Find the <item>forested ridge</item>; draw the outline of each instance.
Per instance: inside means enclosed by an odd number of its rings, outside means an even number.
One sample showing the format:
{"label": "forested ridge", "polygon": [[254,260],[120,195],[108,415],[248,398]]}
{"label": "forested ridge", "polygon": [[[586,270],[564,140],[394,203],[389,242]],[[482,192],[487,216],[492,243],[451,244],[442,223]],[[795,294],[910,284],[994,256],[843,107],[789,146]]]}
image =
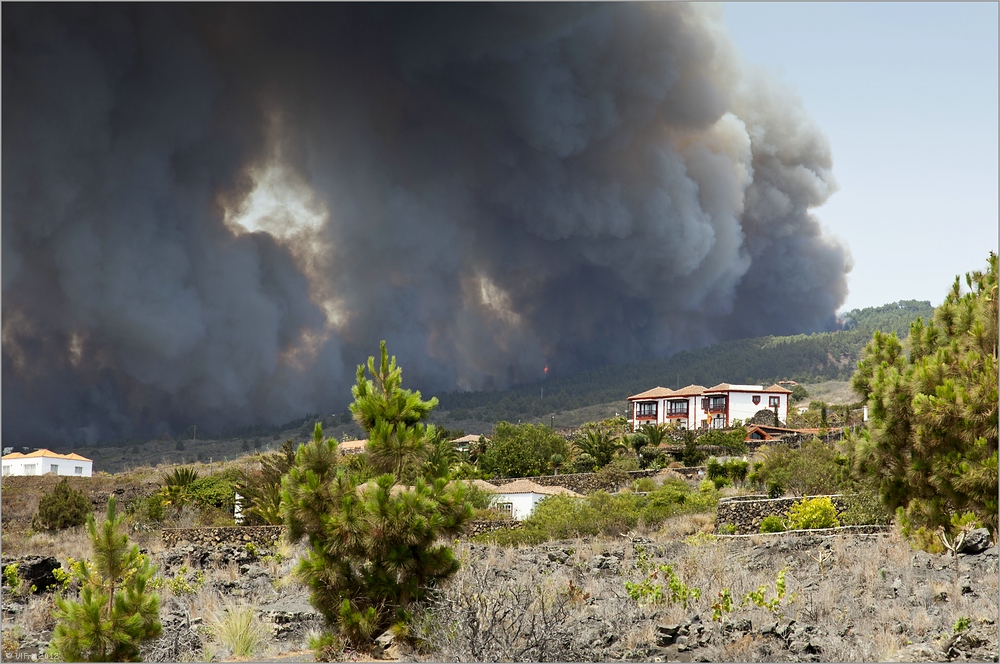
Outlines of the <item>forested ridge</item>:
{"label": "forested ridge", "polygon": [[844,329],[832,332],[780,337],[770,336],[730,341],[652,361],[604,367],[565,377],[548,379],[500,391],[454,392],[439,396],[441,410],[448,411],[450,420],[470,418],[488,421],[514,420],[620,400],[624,407],[627,396],[658,386],[677,388],[694,383],[708,387],[723,382],[746,384],[770,384],[778,380],[809,382],[851,379],[863,349],[875,330],[894,332],[901,338],[908,334],[910,323],[918,318],[930,321],[934,310],[929,301],[907,300],[872,308],[856,309],[844,314]]}

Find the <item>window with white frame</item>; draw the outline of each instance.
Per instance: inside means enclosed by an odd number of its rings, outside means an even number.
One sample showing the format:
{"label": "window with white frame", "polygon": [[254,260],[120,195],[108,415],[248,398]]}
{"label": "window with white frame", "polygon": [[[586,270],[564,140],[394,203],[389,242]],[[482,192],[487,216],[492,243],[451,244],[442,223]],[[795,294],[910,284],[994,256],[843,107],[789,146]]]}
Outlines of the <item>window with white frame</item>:
{"label": "window with white frame", "polygon": [[5,477],[6,476],[11,474],[11,469],[10,465],[3,465],[2,468],[2,473]]}
{"label": "window with white frame", "polygon": [[503,503],[496,503],[496,509],[507,516],[508,518],[512,518],[513,512],[513,504],[509,502]]}
{"label": "window with white frame", "polygon": [[76,475],[82,475],[83,473],[83,467],[81,466],[75,466],[74,471]]}
{"label": "window with white frame", "polygon": [[50,467],[50,472],[54,474],[58,474],[58,465],[56,464],[51,464]]}
{"label": "window with white frame", "polygon": [[25,464],[25,475],[36,475],[36,464]]}
{"label": "window with white frame", "polygon": [[720,429],[725,428],[725,417],[721,415],[717,415],[712,418],[711,424],[711,428],[716,429]]}

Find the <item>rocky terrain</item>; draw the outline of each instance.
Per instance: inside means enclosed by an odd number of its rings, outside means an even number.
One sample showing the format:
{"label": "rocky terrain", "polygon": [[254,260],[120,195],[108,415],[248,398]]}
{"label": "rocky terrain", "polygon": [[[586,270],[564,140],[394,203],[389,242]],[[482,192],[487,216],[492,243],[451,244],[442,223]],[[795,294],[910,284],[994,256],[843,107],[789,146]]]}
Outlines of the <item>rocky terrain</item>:
{"label": "rocky terrain", "polygon": [[[626,536],[554,542],[534,547],[508,548],[459,541],[457,550],[464,567],[421,612],[413,632],[425,644],[419,652],[384,640],[374,653],[341,653],[347,659],[394,658],[431,661],[997,661],[998,548],[982,541],[967,554],[937,556],[915,551],[895,533],[827,536],[793,534],[717,539],[702,533],[684,538]],[[300,550],[282,544],[272,551],[229,545],[210,547],[182,544],[166,550],[151,540],[146,549],[160,568],[162,637],[143,648],[146,661],[219,661],[233,658],[212,629],[228,606],[251,605],[265,635],[251,657],[264,660],[306,650],[309,635],[322,627],[322,619],[309,605],[307,592],[289,574]],[[30,581],[16,590],[3,586],[4,659],[41,657],[51,634],[53,592],[30,593]],[[35,575],[38,589],[49,583],[44,571],[56,561],[42,562],[49,554],[65,566],[56,541],[32,560],[4,558],[4,566],[21,561],[21,573]],[[779,599],[777,583],[780,570],[785,570],[785,592]],[[727,590],[733,602],[727,611],[723,598]],[[758,602],[743,596],[759,591]],[[713,621],[713,603],[722,608]]]}

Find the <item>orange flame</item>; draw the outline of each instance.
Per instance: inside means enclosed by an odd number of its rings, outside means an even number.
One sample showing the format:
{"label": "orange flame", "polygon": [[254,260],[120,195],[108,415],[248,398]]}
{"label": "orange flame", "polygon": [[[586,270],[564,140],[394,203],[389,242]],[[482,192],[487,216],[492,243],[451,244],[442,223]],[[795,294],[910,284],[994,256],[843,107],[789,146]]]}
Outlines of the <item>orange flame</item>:
{"label": "orange flame", "polygon": [[547,374],[549,371],[549,367],[546,365],[543,370],[543,373]]}

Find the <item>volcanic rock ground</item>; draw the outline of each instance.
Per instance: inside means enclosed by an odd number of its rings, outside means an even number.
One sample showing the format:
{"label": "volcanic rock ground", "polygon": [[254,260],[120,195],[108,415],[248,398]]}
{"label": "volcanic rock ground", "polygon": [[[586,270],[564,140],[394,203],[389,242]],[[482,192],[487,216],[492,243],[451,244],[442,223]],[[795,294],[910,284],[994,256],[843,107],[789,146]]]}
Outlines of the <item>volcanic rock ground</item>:
{"label": "volcanic rock ground", "polygon": [[[494,602],[516,609],[517,593],[567,599],[561,623],[550,627],[544,656],[563,661],[997,661],[998,559],[996,545],[974,555],[933,555],[911,549],[895,532],[879,534],[826,537],[790,534],[739,539],[641,537],[589,538],[511,549],[463,542],[456,547],[464,568],[442,590],[444,603],[480,582]],[[251,604],[268,635],[254,659],[312,660],[305,652],[309,635],[322,629],[322,619],[309,604],[307,591],[289,574],[302,548],[285,547],[283,552],[259,551],[231,545],[212,548],[186,545],[150,552],[167,582],[161,589],[163,636],[142,649],[146,661],[198,661],[231,659],[231,654],[213,638],[208,625],[230,604]],[[3,587],[4,660],[42,656],[51,634],[52,593],[22,594]],[[626,582],[667,586],[664,572],[654,570],[668,563],[684,584],[701,592],[686,608],[681,602],[640,603],[627,595]],[[473,660],[467,644],[443,642],[431,619],[423,623],[440,650],[421,653],[397,646],[387,652],[402,659],[460,661]],[[775,599],[777,572],[786,569],[787,594],[773,611],[756,605],[738,606],[743,595],[764,585],[764,600]],[[735,601],[719,622],[712,619],[712,605],[727,588]],[[371,659],[368,654],[346,653],[349,658]],[[519,613],[529,618],[533,609],[526,605]]]}

